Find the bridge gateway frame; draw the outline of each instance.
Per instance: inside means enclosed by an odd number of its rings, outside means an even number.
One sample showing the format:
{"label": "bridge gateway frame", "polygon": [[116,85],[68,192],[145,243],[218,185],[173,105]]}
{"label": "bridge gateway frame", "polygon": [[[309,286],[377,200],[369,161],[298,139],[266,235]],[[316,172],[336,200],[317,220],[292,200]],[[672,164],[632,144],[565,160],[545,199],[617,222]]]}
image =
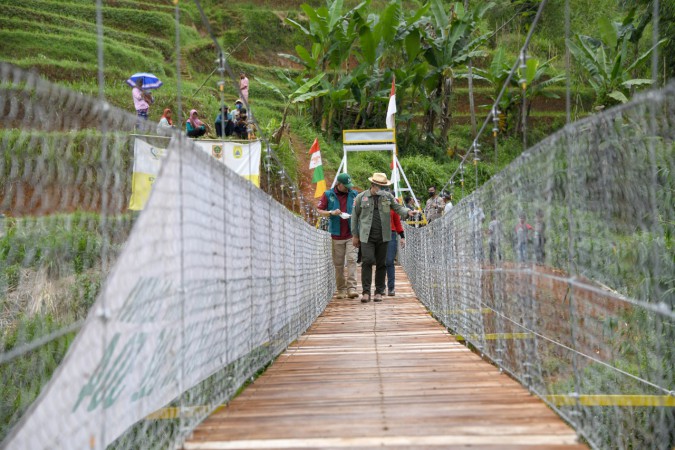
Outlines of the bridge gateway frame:
{"label": "bridge gateway frame", "polygon": [[[413,191],[397,156],[396,145],[396,135],[394,129],[361,129],[357,130],[343,130],[343,157],[331,186],[332,189],[337,183],[337,177],[344,172],[348,172],[348,152],[377,151],[390,151],[392,155],[393,168],[392,173],[392,180],[394,187],[394,193],[397,198],[401,196],[403,192],[410,192],[416,207],[421,210],[419,202]],[[401,176],[403,178],[406,187],[400,187]]]}

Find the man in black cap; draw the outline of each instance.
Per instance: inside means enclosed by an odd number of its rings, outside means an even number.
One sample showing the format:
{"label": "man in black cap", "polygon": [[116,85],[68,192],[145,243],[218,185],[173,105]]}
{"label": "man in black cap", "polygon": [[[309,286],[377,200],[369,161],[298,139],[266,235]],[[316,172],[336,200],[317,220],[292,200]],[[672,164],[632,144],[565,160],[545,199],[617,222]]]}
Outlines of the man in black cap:
{"label": "man in black cap", "polygon": [[[319,214],[325,217],[329,217],[329,230],[332,240],[332,252],[335,271],[337,293],[336,298],[354,298],[358,297],[356,278],[356,267],[357,251],[353,244],[350,224],[349,220],[357,193],[353,188],[351,177],[346,173],[342,173],[337,178],[337,182],[334,188],[325,191],[319,202],[318,207]],[[345,260],[346,258],[347,276],[345,280]]]}

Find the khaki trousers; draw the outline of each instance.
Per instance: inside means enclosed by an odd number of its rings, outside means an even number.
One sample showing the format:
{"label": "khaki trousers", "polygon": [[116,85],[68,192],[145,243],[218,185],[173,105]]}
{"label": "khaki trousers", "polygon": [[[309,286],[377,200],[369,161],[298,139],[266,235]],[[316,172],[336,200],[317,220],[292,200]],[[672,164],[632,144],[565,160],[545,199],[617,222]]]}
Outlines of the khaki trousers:
{"label": "khaki trousers", "polygon": [[[356,277],[356,270],[357,250],[353,245],[351,238],[343,240],[332,240],[332,251],[333,261],[335,268],[336,285],[338,293],[352,289],[356,290],[357,286]],[[346,267],[347,275],[345,280],[345,258],[346,260]]]}

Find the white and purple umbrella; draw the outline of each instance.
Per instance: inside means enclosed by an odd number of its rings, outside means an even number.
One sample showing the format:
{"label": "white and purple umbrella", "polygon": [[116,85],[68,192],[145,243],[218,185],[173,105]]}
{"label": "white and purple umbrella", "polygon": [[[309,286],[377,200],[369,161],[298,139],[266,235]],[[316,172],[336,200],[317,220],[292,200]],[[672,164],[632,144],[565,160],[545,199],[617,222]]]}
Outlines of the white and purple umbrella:
{"label": "white and purple umbrella", "polygon": [[143,84],[142,89],[156,89],[162,86],[163,82],[157,77],[153,74],[149,73],[137,73],[127,78],[126,83],[132,87],[135,87],[138,80],[142,78]]}

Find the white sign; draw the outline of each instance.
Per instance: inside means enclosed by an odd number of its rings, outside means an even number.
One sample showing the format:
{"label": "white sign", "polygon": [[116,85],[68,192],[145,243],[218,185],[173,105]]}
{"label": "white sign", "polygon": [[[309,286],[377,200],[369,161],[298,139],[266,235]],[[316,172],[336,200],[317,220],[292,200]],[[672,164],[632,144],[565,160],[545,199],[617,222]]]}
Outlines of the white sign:
{"label": "white sign", "polygon": [[244,142],[225,141],[215,140],[194,140],[194,144],[205,152],[209,154],[215,159],[223,163],[238,174],[252,182],[256,186],[260,187],[260,175],[261,143],[259,140]]}
{"label": "white sign", "polygon": [[151,145],[147,140],[137,135],[134,140],[134,164],[132,176],[132,192],[129,204],[129,210],[143,210],[151,191],[152,186],[158,175],[161,167],[162,160],[166,153],[166,146],[169,142],[162,142],[163,145],[159,147]]}

